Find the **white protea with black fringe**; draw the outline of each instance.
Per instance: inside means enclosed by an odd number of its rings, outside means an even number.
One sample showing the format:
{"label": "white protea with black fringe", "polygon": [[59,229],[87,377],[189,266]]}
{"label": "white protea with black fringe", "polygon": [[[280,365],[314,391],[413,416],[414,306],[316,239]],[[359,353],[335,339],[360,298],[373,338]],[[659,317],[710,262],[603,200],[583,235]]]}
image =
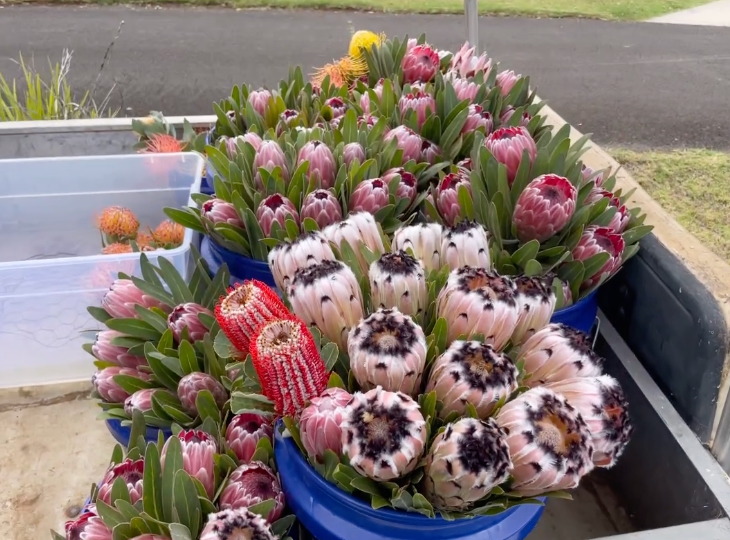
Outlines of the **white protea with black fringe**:
{"label": "white protea with black fringe", "polygon": [[369,274],[371,293],[371,299],[373,306],[383,308],[396,308],[405,315],[416,316],[421,315],[427,307],[428,294],[426,285],[425,270],[421,262],[404,251],[392,253],[386,253],[370,265]]}
{"label": "white protea with black fringe", "polygon": [[414,322],[410,316],[403,314],[395,308],[390,309],[380,309],[369,316],[352,329],[348,341],[348,351],[351,371],[362,390],[369,390],[378,386],[389,392],[402,392],[415,397],[419,394],[427,355],[427,342],[422,328]]}
{"label": "white protea with black fringe", "polygon": [[519,320],[511,338],[512,345],[520,345],[537,331],[549,324],[556,305],[556,296],[553,290],[551,277],[537,277],[519,276],[514,279],[517,291],[516,299],[520,309]]}
{"label": "white protea with black fringe", "polygon": [[441,252],[441,260],[442,266],[447,266],[452,270],[467,266],[489,269],[491,265],[488,235],[486,229],[480,224],[473,221],[463,220],[453,227],[444,230]]}
{"label": "white protea with black fringe", "polygon": [[441,224],[437,223],[419,223],[421,224],[411,225],[401,227],[395,231],[391,247],[391,252],[396,253],[400,251],[411,252],[413,256],[421,261],[426,271],[440,270],[441,266],[441,253],[443,238],[443,228]]}
{"label": "white protea with black fringe", "polygon": [[267,521],[259,515],[252,512],[246,508],[240,508],[220,511],[208,515],[208,520],[200,535],[199,540],[278,540],[278,536],[273,533]]}
{"label": "white protea with black fringe", "polygon": [[325,260],[335,260],[335,256],[328,241],[320,231],[313,231],[302,235],[290,243],[282,243],[273,248],[268,254],[268,262],[276,284],[280,291],[286,294],[289,286],[297,270],[319,263]]}

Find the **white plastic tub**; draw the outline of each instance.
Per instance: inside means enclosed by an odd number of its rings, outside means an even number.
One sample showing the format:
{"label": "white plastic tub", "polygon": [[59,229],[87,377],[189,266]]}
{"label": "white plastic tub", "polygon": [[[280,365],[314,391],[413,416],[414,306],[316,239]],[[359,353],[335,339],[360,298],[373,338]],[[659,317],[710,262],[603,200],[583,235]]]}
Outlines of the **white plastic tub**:
{"label": "white plastic tub", "polygon": [[[139,254],[101,255],[101,237],[95,225],[95,216],[108,206],[119,205],[131,209],[138,217],[142,230],[155,226],[165,219],[163,207],[178,207],[193,204],[190,195],[199,191],[203,160],[197,153],[0,160],[0,388],[71,381],[90,377],[94,370],[91,357],[80,347],[100,325],[87,314],[86,306],[97,305],[118,272],[139,275]],[[151,260],[163,255],[185,276],[188,270],[193,232],[187,229],[182,246],[172,250],[161,250],[147,253]]]}

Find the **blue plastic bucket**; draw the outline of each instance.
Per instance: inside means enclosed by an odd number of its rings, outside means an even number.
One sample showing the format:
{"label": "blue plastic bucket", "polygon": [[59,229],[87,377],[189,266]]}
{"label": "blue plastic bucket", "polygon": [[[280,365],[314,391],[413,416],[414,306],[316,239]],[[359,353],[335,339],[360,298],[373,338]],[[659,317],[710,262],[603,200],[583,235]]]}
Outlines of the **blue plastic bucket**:
{"label": "blue plastic bucket", "polygon": [[[122,425],[122,421],[117,419],[107,419],[105,422],[109,431],[117,442],[118,442],[126,448],[129,444],[129,440],[131,432],[131,426],[126,426]],[[165,440],[173,435],[170,429],[159,428],[148,426],[145,435],[145,440],[148,442],[157,442],[158,438],[158,432],[162,431]]]}
{"label": "blue plastic bucket", "polygon": [[201,183],[200,192],[206,195],[211,195],[211,196],[215,194],[214,183],[214,175],[211,170],[209,162],[206,162],[205,176],[201,179]]}
{"label": "blue plastic bucket", "polygon": [[227,264],[229,270],[231,275],[231,286],[235,283],[240,283],[246,280],[255,279],[265,283],[276,291],[276,284],[267,262],[252,259],[233,252],[219,245],[206,236],[201,241],[200,253],[203,258],[208,264],[212,273],[215,274],[223,263]]}
{"label": "blue plastic bucket", "polygon": [[385,509],[374,510],[371,505],[356,498],[328,482],[308,464],[291,438],[282,437],[280,423],[276,427],[274,448],[276,462],[287,503],[304,527],[318,540],[523,540],[532,532],[543,513],[544,506],[527,504],[515,507],[498,515],[448,521],[441,518],[429,518],[418,514]]}
{"label": "blue plastic bucket", "polygon": [[551,322],[556,323],[562,323],[573,328],[587,333],[591,333],[593,327],[597,316],[598,307],[597,296],[597,290],[596,290],[576,303],[563,309],[556,311],[551,318]]}

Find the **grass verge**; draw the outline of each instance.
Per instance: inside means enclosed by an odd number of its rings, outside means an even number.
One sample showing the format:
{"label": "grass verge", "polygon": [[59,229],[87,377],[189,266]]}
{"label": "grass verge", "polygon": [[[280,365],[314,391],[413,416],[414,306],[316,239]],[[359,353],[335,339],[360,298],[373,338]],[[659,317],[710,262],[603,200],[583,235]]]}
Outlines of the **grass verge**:
{"label": "grass verge", "polygon": [[622,164],[649,194],[683,226],[719,256],[730,262],[730,218],[728,214],[730,207],[730,153],[696,149],[686,150],[637,152],[630,150],[613,148],[607,151]]}

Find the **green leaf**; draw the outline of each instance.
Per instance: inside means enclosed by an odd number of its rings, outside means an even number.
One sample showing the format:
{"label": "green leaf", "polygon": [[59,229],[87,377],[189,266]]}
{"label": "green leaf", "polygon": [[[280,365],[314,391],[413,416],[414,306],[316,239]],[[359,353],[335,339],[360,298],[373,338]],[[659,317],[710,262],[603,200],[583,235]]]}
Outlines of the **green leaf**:
{"label": "green leaf", "polygon": [[583,261],[584,273],[584,279],[588,279],[594,276],[606,263],[610,258],[610,254],[606,252],[602,252],[594,255]]}
{"label": "green leaf", "polygon": [[528,277],[532,277],[541,275],[543,271],[542,265],[534,259],[527,262],[524,268],[524,272]]}
{"label": "green leaf", "polygon": [[653,230],[653,226],[643,225],[639,225],[641,226],[634,227],[626,231],[622,235],[626,245],[630,245],[635,243],[648,234]]}
{"label": "green leaf", "polygon": [[199,215],[198,215],[191,209],[185,208],[181,209],[168,207],[164,207],[163,211],[171,220],[188,228],[201,233],[205,233],[206,232]]}
{"label": "green leaf", "polygon": [[175,476],[174,485],[174,509],[178,516],[179,522],[187,527],[196,538],[200,531],[202,512],[198,497],[198,492],[189,474],[183,470],[178,470]]}
{"label": "green leaf", "polygon": [[179,439],[175,435],[168,440],[164,466],[162,473],[161,493],[162,513],[165,522],[171,522],[175,521],[174,508],[174,480],[177,472],[183,469],[182,447]]}
{"label": "green leaf", "polygon": [[144,511],[154,518],[159,520],[163,518],[162,503],[162,474],[159,451],[155,444],[150,443],[147,447],[144,464],[143,493],[143,505]]}
{"label": "green leaf", "polygon": [[200,366],[194,348],[187,340],[183,340],[179,346],[179,356],[180,364],[185,375],[200,371]]}
{"label": "green leaf", "polygon": [[533,239],[523,245],[513,253],[511,258],[514,263],[524,269],[528,262],[536,258],[539,251],[540,245],[538,241]]}
{"label": "green leaf", "polygon": [[123,478],[119,477],[115,479],[112,485],[111,493],[110,497],[110,501],[114,504],[119,500],[130,502],[130,497],[126,481]]}
{"label": "green leaf", "polygon": [[377,510],[381,508],[392,507],[389,501],[383,497],[379,495],[371,495],[371,505],[373,509]]}
{"label": "green leaf", "polygon": [[[130,450],[134,448],[140,438],[144,439],[146,432],[146,424],[143,413],[138,410],[134,410],[132,417],[132,423],[130,431],[129,447],[127,448]],[[138,449],[142,455],[146,450],[144,445]]]}
{"label": "green leaf", "polygon": [[270,512],[274,509],[276,505],[276,501],[273,499],[268,499],[257,504],[247,507],[250,511],[266,519]]}
{"label": "green leaf", "polygon": [[371,495],[382,496],[382,494],[376,482],[366,477],[360,477],[354,479],[350,481],[350,485],[357,490]]}
{"label": "green leaf", "polygon": [[118,524],[127,522],[126,520],[119,511],[100,500],[97,498],[96,504],[97,512],[107,526],[112,529]]}
{"label": "green leaf", "polygon": [[106,324],[109,329],[118,331],[126,335],[138,338],[145,340],[157,342],[161,338],[161,333],[148,323],[139,319],[127,318],[117,318],[108,320]]}
{"label": "green leaf", "polygon": [[139,516],[140,511],[136,508],[129,502],[119,499],[115,501],[115,505],[122,515],[127,521],[131,521],[135,517]]}
{"label": "green leaf", "polygon": [[128,540],[138,535],[136,533],[129,523],[120,523],[113,528],[112,535],[112,540]]}
{"label": "green leaf", "polygon": [[167,349],[172,348],[174,344],[174,339],[173,335],[172,330],[168,328],[162,335],[158,343],[157,347],[157,351],[163,353]]}
{"label": "green leaf", "polygon": [[[296,520],[296,516],[294,514],[282,517],[276,521],[271,525],[271,531],[276,537],[283,538],[285,534],[287,534]],[[174,538],[171,540],[175,540]]]}
{"label": "green leaf", "polygon": [[220,423],[221,419],[220,411],[211,392],[207,390],[201,390],[196,397],[196,406],[199,416],[203,420],[210,418],[217,423]]}
{"label": "green leaf", "polygon": [[340,376],[337,373],[333,372],[330,375],[328,382],[328,388],[340,388],[346,390],[348,390],[344,382]]}
{"label": "green leaf", "polygon": [[263,395],[257,394],[238,392],[233,392],[231,396],[231,412],[234,414],[241,414],[245,412],[253,412],[255,411],[260,414],[273,413],[274,409],[274,404]]}
{"label": "green leaf", "polygon": [[224,359],[235,358],[237,351],[233,345],[223,331],[221,331],[216,334],[214,341],[214,349],[216,354],[220,357]]}
{"label": "green leaf", "polygon": [[167,284],[175,300],[176,304],[193,303],[195,300],[193,295],[186,283],[173,264],[163,257],[157,259],[158,265],[158,272]]}
{"label": "green leaf", "polygon": [[146,322],[161,334],[165,333],[168,329],[167,319],[155,312],[145,308],[140,305],[135,305],[134,307],[140,319]]}
{"label": "green leaf", "polygon": [[192,540],[192,536],[190,530],[186,526],[179,523],[170,523],[169,528],[171,536],[171,540]]}
{"label": "green leaf", "polygon": [[156,386],[155,384],[145,381],[133,376],[125,375],[117,375],[112,378],[120,387],[128,393],[132,394],[139,390],[144,389],[152,388]]}
{"label": "green leaf", "polygon": [[102,308],[94,306],[90,306],[86,309],[92,317],[98,321],[105,324],[109,320],[113,317],[110,315]]}
{"label": "green leaf", "polygon": [[339,353],[337,345],[331,342],[325,345],[320,351],[320,355],[325,365],[327,372],[330,372],[334,368],[338,358]]}

